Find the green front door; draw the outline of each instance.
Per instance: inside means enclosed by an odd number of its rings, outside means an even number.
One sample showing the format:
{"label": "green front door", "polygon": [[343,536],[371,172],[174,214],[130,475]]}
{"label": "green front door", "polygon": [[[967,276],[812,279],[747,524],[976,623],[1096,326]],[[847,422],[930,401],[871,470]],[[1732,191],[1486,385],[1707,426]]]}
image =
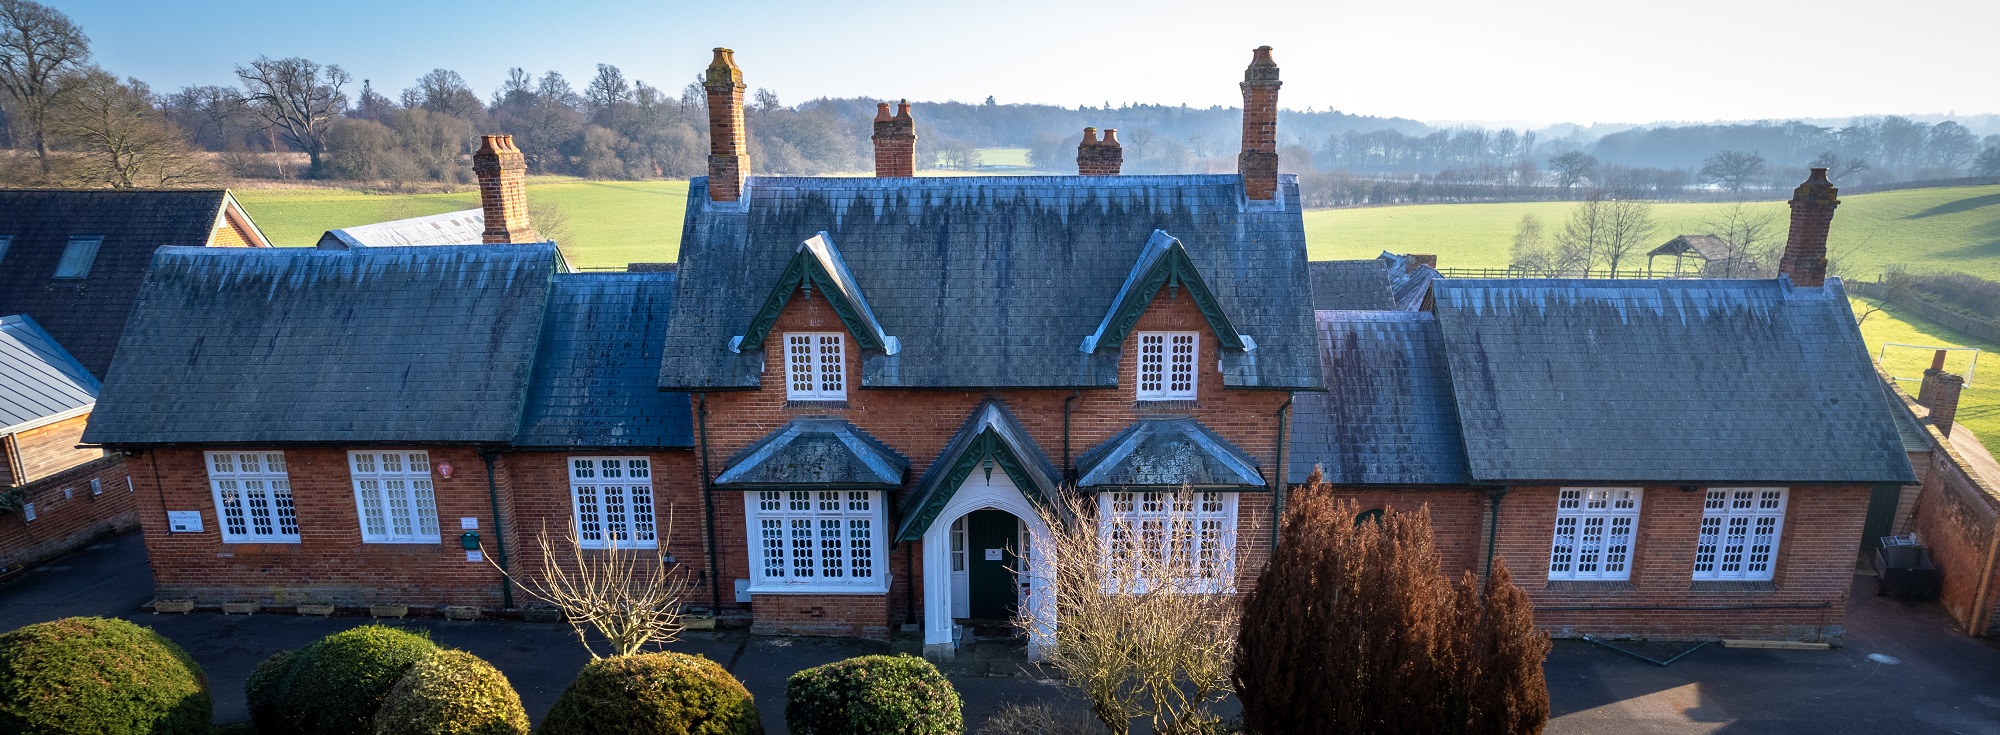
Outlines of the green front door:
{"label": "green front door", "polygon": [[1867,552],[1879,547],[1881,537],[1891,535],[1902,488],[1894,485],[1878,485],[1872,489],[1870,501],[1864,521],[1862,536],[1861,551]]}
{"label": "green front door", "polygon": [[1013,618],[1017,604],[1017,595],[1014,570],[1020,568],[1016,558],[1020,523],[1012,514],[997,510],[980,510],[967,515],[968,592],[970,617],[974,619],[1000,620]]}

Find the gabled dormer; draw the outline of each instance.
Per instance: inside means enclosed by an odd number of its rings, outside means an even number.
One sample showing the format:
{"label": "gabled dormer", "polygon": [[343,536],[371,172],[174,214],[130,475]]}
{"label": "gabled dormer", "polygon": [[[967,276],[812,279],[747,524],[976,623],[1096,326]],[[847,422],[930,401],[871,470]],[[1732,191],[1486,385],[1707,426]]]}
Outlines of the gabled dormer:
{"label": "gabled dormer", "polygon": [[1127,344],[1134,346],[1132,371],[1134,396],[1139,401],[1192,401],[1197,399],[1203,341],[1199,331],[1139,329],[1142,318],[1160,295],[1185,293],[1214,338],[1220,363],[1229,356],[1245,357],[1257,346],[1253,338],[1240,332],[1216,298],[1182,242],[1162,230],[1154,230],[1095,331],[1082,342],[1081,349],[1085,354],[1118,354]]}
{"label": "gabled dormer", "polygon": [[[896,354],[901,348],[898,338],[887,335],[829,234],[823,231],[799,244],[743,333],[731,339],[727,348],[733,352],[762,349],[767,340],[778,339],[788,399],[808,401],[845,401],[848,388],[847,340],[853,340],[854,353]],[[845,332],[819,330],[772,333],[787,305],[796,295],[809,300],[816,288],[845,328]]]}

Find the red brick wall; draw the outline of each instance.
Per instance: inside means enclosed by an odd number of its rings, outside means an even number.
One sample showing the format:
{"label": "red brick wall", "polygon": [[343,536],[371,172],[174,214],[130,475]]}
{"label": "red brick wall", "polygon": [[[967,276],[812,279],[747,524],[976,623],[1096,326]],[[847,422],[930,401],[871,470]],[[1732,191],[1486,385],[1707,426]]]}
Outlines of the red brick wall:
{"label": "red brick wall", "polygon": [[[1405,513],[1428,508],[1443,572],[1454,581],[1464,571],[1482,572],[1485,560],[1484,536],[1488,502],[1485,490],[1457,488],[1419,489],[1382,489],[1333,487],[1336,498],[1355,500],[1362,511],[1392,508]],[[1293,489],[1295,495],[1303,490]]]}
{"label": "red brick wall", "polygon": [[888,639],[891,629],[892,607],[901,606],[900,598],[893,606],[889,597],[882,595],[803,595],[757,594],[752,596],[753,620],[752,632],[760,634],[793,634],[847,636],[881,639]]}
{"label": "red brick wall", "polygon": [[[127,465],[122,456],[110,456],[70,468],[18,488],[25,502],[35,504],[36,520],[27,522],[24,511],[0,512],[0,576],[69,552],[105,535],[132,529],[138,524],[134,511],[135,494],[127,480]],[[99,481],[102,492],[96,496],[91,493],[90,483],[94,479]]]}
{"label": "red brick wall", "polygon": [[[1966,473],[1959,457],[1947,450],[1937,450],[1932,455],[1911,524],[1929,551],[1942,579],[1938,603],[1968,632],[1978,631],[1981,617],[1985,618],[1984,635],[2000,635],[2000,591],[2000,564],[1989,570],[1988,562],[1993,549],[1994,535],[2000,532],[2000,497]],[[1983,584],[1987,592],[1985,601],[1977,599]],[[1932,437],[1935,442],[1938,436],[1933,429]]]}
{"label": "red brick wall", "polygon": [[1870,492],[1867,486],[1797,487],[1790,489],[1773,589],[1753,591],[1693,591],[1691,577],[1705,492],[1670,486],[1647,487],[1636,536],[1629,590],[1605,583],[1548,586],[1547,569],[1556,513],[1557,487],[1514,488],[1502,502],[1496,552],[1537,605],[1537,624],[1559,636],[1587,635],[1701,639],[1736,638],[1836,641],[1843,631],[1842,623]]}
{"label": "red brick wall", "polygon": [[[911,459],[907,487],[889,500],[895,509],[969,414],[988,394],[1001,397],[1059,470],[1063,462],[1064,400],[1073,396],[1070,390],[956,391],[877,390],[859,388],[859,356],[849,338],[847,363],[848,400],[843,408],[788,407],[783,385],[782,338],[787,331],[841,331],[845,328],[822,296],[793,297],[766,341],[765,387],[757,391],[707,393],[707,430],[712,473],[720,474],[728,457],[798,415],[829,415],[846,419]],[[1258,460],[1268,481],[1275,481],[1276,412],[1289,396],[1283,391],[1226,390],[1217,371],[1216,339],[1184,289],[1162,290],[1134,329],[1195,331],[1200,334],[1198,402],[1161,412],[1192,415]],[[1150,411],[1136,405],[1133,348],[1121,363],[1118,389],[1086,390],[1071,405],[1070,456],[1080,455]],[[1240,579],[1247,587],[1268,558],[1271,529],[1270,493],[1248,493],[1239,501],[1238,566]],[[747,532],[741,491],[717,491],[716,510],[724,591],[732,589],[733,580],[749,578]],[[814,601],[770,604],[779,595],[758,595],[752,607],[760,630],[860,634],[873,622],[856,621],[843,632],[823,618],[800,618],[798,610],[817,606],[832,611],[827,596],[812,596]],[[921,617],[921,553],[914,553],[918,569],[910,569],[911,552],[898,545],[888,552],[893,584],[887,596],[840,596],[879,599],[879,604],[851,598],[838,606],[884,605],[891,623],[909,622],[910,583],[919,584],[915,616]]]}
{"label": "red brick wall", "polygon": [[[467,561],[459,540],[462,517],[476,518],[485,552],[497,559],[500,549],[484,465],[474,449],[462,447],[414,447],[430,451],[441,541],[437,544],[363,544],[345,447],[292,447],[285,450],[300,533],[300,543],[223,544],[201,449],[154,449],[136,461],[141,513],[160,597],[192,597],[206,604],[245,597],[279,605],[321,599],[343,605],[398,603],[418,607],[455,604],[501,607],[501,576],[489,563]],[[573,514],[567,471],[570,456],[647,456],[653,464],[656,515],[669,550],[692,577],[701,566],[701,507],[691,453],[684,450],[660,452],[600,451],[507,453],[496,459],[494,479],[509,529],[505,539],[510,567],[518,578],[538,578],[543,558],[538,539],[545,530],[555,547],[564,549]],[[200,510],[205,530],[198,533],[167,533],[167,510]],[[512,593],[515,606],[525,606],[534,600],[517,586]],[[442,477],[437,467],[448,462],[454,468],[451,478]],[[706,600],[706,588],[697,588],[699,598]]]}
{"label": "red brick wall", "polygon": [[13,449],[22,468],[22,481],[31,482],[104,456],[102,448],[78,448],[88,416],[84,414],[13,435]]}

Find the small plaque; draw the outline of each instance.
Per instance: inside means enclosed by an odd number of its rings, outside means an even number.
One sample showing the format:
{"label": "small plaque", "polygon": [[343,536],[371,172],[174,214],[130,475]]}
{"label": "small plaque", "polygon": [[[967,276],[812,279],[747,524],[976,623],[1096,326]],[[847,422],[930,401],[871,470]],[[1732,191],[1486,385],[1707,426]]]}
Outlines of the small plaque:
{"label": "small plaque", "polygon": [[204,530],[202,518],[200,511],[168,511],[169,531],[175,533],[187,533],[200,532]]}
{"label": "small plaque", "polygon": [[477,517],[461,517],[460,522],[462,530],[475,530],[479,528],[479,523]]}
{"label": "small plaque", "polygon": [[466,560],[469,562],[480,562],[484,561],[482,552],[478,550],[466,550]]}
{"label": "small plaque", "polygon": [[985,561],[1003,561],[1003,549],[997,548],[990,548],[985,550]]}

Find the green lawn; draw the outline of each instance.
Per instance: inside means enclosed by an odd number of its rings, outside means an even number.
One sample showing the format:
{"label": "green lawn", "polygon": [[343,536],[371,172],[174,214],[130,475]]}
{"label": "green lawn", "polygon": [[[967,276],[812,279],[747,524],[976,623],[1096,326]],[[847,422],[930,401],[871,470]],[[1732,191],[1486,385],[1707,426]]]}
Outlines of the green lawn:
{"label": "green lawn", "polygon": [[[1956,270],[2000,281],[2000,186],[1908,190],[1844,196],[1833,221],[1830,248],[1840,272],[1851,278],[1873,278],[1885,265],[1902,264],[1914,270]],[[1383,251],[1437,253],[1442,267],[1506,268],[1515,228],[1524,214],[1535,213],[1551,231],[1562,226],[1574,203],[1516,203],[1427,205],[1311,211],[1304,216],[1313,259],[1353,259],[1373,257]],[[1678,234],[1699,234],[1710,230],[1702,224],[1727,204],[1668,203],[1656,205],[1660,243]],[[1784,229],[1784,202],[1767,202],[1753,205],[1780,214],[1779,231]]]}
{"label": "green lawn", "polygon": [[[1924,349],[1893,347],[1884,352],[1884,344],[1896,343],[1937,347],[1978,347],[1978,372],[1962,391],[1958,420],[1987,442],[2000,435],[2000,351],[2000,345],[1985,342],[1925,320],[1918,316],[1884,303],[1856,297],[1852,300],[1856,315],[1862,315],[1872,308],[1881,308],[1862,319],[1862,332],[1872,354],[1880,357],[1887,372],[1900,379],[1898,384],[1913,396],[1918,390],[1917,380],[1930,364],[1932,352]],[[1973,352],[1949,352],[1946,368],[1963,376],[1970,372]]]}
{"label": "green lawn", "polygon": [[1029,149],[1023,148],[1001,147],[1003,148],[987,148],[975,149],[980,157],[981,167],[1002,167],[1025,168],[1030,166],[1028,155]]}
{"label": "green lawn", "polygon": [[[529,198],[537,206],[553,206],[565,218],[569,237],[560,243],[575,265],[582,267],[620,267],[630,262],[671,261],[677,258],[688,188],[686,181],[616,182],[534,177],[528,183]],[[478,205],[475,191],[440,194],[373,194],[351,189],[238,190],[235,194],[261,229],[278,245],[311,246],[325,230],[472,208]]]}

